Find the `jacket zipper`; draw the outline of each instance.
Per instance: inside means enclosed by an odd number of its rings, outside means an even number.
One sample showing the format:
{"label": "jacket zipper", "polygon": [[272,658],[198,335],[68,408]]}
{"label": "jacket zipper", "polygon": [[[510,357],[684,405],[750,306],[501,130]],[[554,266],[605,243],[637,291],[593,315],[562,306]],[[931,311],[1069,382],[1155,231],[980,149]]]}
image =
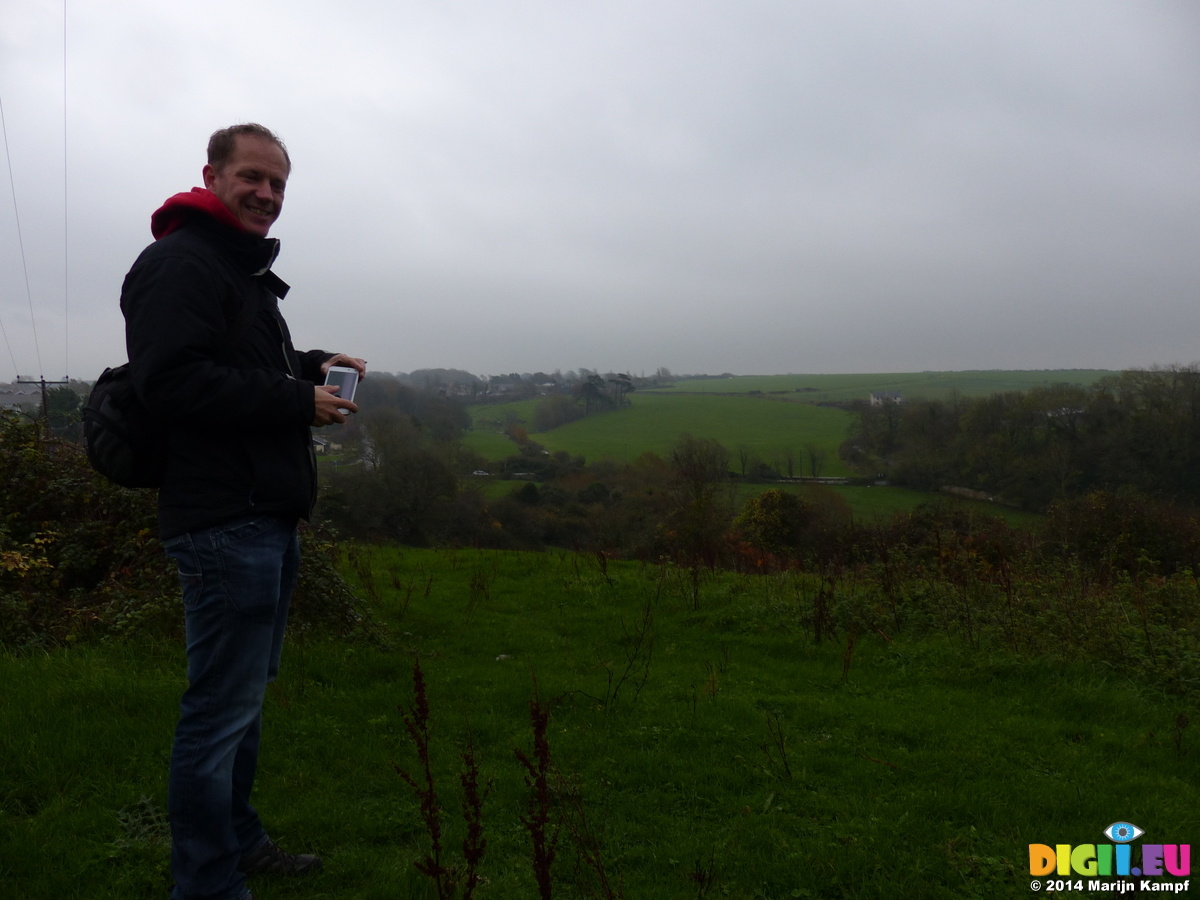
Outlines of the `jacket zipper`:
{"label": "jacket zipper", "polygon": [[[306,443],[310,465],[310,502],[306,519],[311,519],[317,496],[318,487],[317,464],[312,442],[311,429],[306,425]],[[288,378],[292,380],[298,380],[293,369],[287,349],[287,342],[284,329],[278,311],[273,309],[273,317],[281,338],[281,350],[287,371]]]}

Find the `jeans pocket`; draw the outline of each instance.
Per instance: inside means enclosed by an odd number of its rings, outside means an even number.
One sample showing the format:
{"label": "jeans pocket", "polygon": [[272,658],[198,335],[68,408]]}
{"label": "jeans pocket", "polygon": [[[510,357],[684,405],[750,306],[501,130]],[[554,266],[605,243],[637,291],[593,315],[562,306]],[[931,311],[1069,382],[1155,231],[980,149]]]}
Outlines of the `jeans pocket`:
{"label": "jeans pocket", "polygon": [[195,609],[199,605],[204,585],[203,570],[190,534],[184,534],[164,542],[163,546],[166,554],[176,562],[183,598],[185,609]]}
{"label": "jeans pocket", "polygon": [[262,621],[273,621],[279,608],[283,559],[295,528],[283,520],[268,516],[235,523],[212,533],[214,550],[220,567],[222,585],[227,600],[237,612],[249,618]]}

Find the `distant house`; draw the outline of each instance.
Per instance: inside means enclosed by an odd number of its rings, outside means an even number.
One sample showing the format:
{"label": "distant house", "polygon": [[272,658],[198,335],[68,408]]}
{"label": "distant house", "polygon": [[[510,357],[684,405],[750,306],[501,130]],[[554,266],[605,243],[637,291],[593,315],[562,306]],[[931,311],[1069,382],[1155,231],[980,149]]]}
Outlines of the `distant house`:
{"label": "distant house", "polygon": [[15,385],[1,385],[0,390],[0,408],[21,411],[32,412],[41,408],[41,394],[39,389],[19,387]]}
{"label": "distant house", "polygon": [[881,391],[879,392],[874,392],[870,394],[870,405],[875,406],[880,406],[886,403],[902,404],[903,400],[902,393],[891,391]]}
{"label": "distant house", "polygon": [[313,444],[313,449],[315,453],[322,454],[328,452],[330,448],[330,442],[325,438],[314,435],[312,438]]}

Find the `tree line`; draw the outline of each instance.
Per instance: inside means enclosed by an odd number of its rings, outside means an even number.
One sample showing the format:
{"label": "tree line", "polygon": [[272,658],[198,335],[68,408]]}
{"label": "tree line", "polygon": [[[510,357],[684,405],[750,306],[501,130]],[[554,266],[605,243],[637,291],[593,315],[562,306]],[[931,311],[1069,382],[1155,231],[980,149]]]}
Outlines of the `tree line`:
{"label": "tree line", "polygon": [[1079,497],[1098,490],[1124,490],[1191,506],[1200,504],[1200,370],[1194,365],[1124,371],[1089,387],[1061,384],[982,397],[852,405],[856,420],[851,437],[841,446],[841,456],[864,475],[885,478],[892,483],[930,491],[952,486],[987,492],[1006,502],[1033,510],[1043,510],[1056,500]]}

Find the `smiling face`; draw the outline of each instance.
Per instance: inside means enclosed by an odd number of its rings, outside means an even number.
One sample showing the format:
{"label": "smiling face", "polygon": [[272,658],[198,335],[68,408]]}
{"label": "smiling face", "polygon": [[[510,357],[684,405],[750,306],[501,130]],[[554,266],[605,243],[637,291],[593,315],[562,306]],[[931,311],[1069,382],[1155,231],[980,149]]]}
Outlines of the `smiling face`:
{"label": "smiling face", "polygon": [[233,153],[219,169],[207,164],[203,170],[204,185],[216,195],[235,216],[247,232],[264,238],[281,211],[289,168],[287,160],[281,148],[272,141],[252,135],[236,136]]}

